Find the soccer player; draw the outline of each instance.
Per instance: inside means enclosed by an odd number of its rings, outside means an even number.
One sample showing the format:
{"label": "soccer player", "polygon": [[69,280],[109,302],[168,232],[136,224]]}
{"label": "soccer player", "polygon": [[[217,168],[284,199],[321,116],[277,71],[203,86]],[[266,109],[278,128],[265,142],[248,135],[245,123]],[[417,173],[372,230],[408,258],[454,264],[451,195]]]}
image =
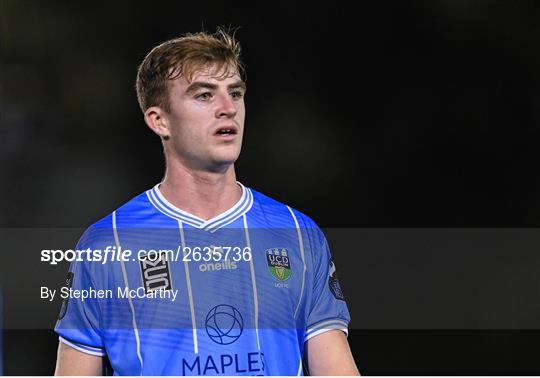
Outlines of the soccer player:
{"label": "soccer player", "polygon": [[105,363],[118,375],[358,375],[346,337],[349,315],[324,235],[309,217],[236,181],[234,164],[240,153],[244,128],[246,87],[239,43],[228,33],[220,29],[215,34],[204,33],[190,34],[163,43],[151,50],[139,67],[136,84],[138,99],[146,123],[162,140],[166,161],[166,171],[162,182],[131,200],[90,227],[80,239],[77,249],[93,251],[71,265],[66,287],[67,292],[55,330],[60,336],[56,375],[101,375]]}

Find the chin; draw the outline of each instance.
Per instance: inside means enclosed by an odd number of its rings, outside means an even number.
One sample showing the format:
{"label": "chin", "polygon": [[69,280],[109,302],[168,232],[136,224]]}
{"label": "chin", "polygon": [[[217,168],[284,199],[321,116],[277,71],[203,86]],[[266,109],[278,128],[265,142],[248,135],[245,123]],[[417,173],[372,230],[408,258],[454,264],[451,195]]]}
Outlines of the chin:
{"label": "chin", "polygon": [[233,150],[235,151],[219,151],[222,153],[216,153],[213,158],[214,161],[223,164],[231,164],[235,162],[238,158],[240,153],[240,151]]}
{"label": "chin", "polygon": [[220,156],[215,156],[212,160],[213,165],[222,167],[224,166],[228,166],[234,164],[238,158],[238,154],[234,154],[236,155]]}
{"label": "chin", "polygon": [[224,158],[219,161],[220,164],[223,165],[231,165],[235,163],[238,158],[238,156],[236,156],[234,157]]}

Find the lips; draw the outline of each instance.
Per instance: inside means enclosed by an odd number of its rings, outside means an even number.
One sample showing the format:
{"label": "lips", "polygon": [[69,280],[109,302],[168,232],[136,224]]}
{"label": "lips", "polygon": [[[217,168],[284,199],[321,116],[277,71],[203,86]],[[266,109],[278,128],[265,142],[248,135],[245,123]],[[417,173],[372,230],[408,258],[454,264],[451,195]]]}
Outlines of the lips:
{"label": "lips", "polygon": [[221,136],[227,136],[236,135],[238,132],[238,130],[236,126],[230,125],[228,126],[224,126],[220,127],[215,131],[214,135]]}

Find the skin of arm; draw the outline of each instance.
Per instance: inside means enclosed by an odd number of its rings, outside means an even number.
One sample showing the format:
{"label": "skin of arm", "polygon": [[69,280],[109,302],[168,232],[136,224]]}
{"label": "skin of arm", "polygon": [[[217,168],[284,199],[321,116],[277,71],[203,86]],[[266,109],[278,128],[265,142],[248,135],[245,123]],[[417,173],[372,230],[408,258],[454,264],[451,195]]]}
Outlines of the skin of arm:
{"label": "skin of arm", "polygon": [[360,374],[357,368],[353,357],[345,334],[340,330],[331,330],[313,337],[307,341],[305,346],[309,371],[309,375],[326,376],[339,376],[343,375],[350,376],[359,376]]}
{"label": "skin of arm", "polygon": [[55,376],[98,376],[103,375],[103,357],[95,356],[81,352],[61,342],[59,342],[56,367],[55,372]]}

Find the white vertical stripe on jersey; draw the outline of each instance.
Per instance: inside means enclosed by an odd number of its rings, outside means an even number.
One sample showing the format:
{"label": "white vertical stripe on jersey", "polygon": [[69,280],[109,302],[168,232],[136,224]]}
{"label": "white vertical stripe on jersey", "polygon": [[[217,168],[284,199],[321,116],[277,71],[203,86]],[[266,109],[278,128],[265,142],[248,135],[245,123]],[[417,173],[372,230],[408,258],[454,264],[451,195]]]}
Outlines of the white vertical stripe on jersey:
{"label": "white vertical stripe on jersey", "polygon": [[[134,307],[130,296],[128,296],[129,303],[132,314],[132,323],[134,328],[134,332],[136,341],[136,345],[137,355],[141,366],[141,370],[140,375],[143,376],[143,361],[140,348],[141,349],[139,333],[136,320]],[[120,251],[120,244],[119,239],[116,222],[116,211],[114,211],[112,215],[112,224],[115,241],[118,251]],[[129,290],[129,286],[128,279],[124,262],[122,259],[120,260],[124,282],[126,289]]]}
{"label": "white vertical stripe on jersey", "polygon": [[188,263],[185,257],[186,246],[184,233],[182,221],[178,219],[179,231],[181,239],[182,249],[184,264],[186,280],[188,291],[188,296],[189,300],[192,323],[193,333],[194,353],[198,355],[198,347],[197,330],[193,299],[192,292],[190,276]]}
{"label": "white vertical stripe on jersey", "polygon": [[261,358],[260,353],[259,328],[258,330],[258,297],[256,285],[255,271],[254,269],[253,260],[254,256],[253,251],[251,248],[251,244],[248,230],[247,219],[244,212],[243,217],[244,228],[246,239],[247,246],[251,252],[250,267],[254,300],[254,306],[255,326],[257,342],[257,345],[259,353],[259,358]]}
{"label": "white vertical stripe on jersey", "polygon": [[298,304],[294,313],[294,318],[296,318],[297,312],[298,312],[303,295],[305,280],[305,274],[307,270],[305,259],[303,241],[302,235],[299,226],[297,219],[292,210],[288,205],[287,207],[294,221],[298,236],[299,245],[300,249],[301,257],[303,265],[301,291]]}

